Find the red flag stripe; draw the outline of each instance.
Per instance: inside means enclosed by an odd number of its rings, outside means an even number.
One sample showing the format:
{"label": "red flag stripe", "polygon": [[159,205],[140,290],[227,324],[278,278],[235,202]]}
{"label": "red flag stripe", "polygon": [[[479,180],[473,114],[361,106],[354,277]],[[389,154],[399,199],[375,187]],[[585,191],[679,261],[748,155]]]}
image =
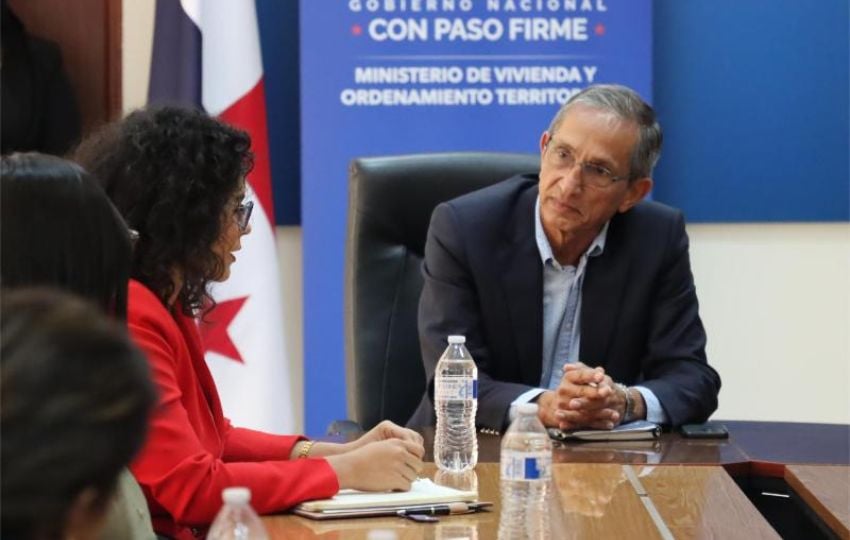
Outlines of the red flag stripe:
{"label": "red flag stripe", "polygon": [[254,153],[254,168],[248,177],[248,181],[272,227],[274,226],[274,215],[272,195],[265,102],[264,83],[262,77],[252,89],[220,114],[220,118],[226,122],[248,132],[252,140],[252,149]]}

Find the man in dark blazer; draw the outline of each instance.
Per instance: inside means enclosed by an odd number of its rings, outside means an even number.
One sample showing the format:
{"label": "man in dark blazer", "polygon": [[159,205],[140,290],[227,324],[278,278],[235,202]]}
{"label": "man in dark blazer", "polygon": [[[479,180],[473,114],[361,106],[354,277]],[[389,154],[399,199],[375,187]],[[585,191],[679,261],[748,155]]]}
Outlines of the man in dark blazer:
{"label": "man in dark blazer", "polygon": [[668,425],[704,421],[716,409],[720,378],[705,360],[705,336],[689,261],[688,240],[681,212],[658,203],[641,201],[652,187],[651,173],[660,153],[662,134],[652,109],[631,89],[612,85],[596,85],[577,94],[562,107],[540,140],[541,168],[539,175],[519,176],[437,206],[433,214],[425,248],[424,282],[419,311],[419,335],[429,389],[408,425],[417,426],[434,424],[433,375],[449,334],[464,334],[479,371],[477,426],[499,432],[510,422],[511,404],[536,400],[543,424],[568,429],[582,427],[609,429],[627,420],[646,419]]}

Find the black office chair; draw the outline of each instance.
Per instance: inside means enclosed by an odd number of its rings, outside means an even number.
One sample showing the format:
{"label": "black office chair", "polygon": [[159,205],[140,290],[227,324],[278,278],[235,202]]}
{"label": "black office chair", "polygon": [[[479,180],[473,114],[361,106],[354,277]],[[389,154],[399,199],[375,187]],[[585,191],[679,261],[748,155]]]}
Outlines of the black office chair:
{"label": "black office chair", "polygon": [[467,153],[445,153],[356,159],[351,163],[349,177],[348,231],[346,251],[345,301],[346,369],[349,416],[367,430],[385,418],[404,425],[420,402],[426,383],[421,358],[417,326],[418,302],[423,283],[421,265],[426,237],[432,211],[439,203],[519,174],[539,171],[539,156],[526,154]]}

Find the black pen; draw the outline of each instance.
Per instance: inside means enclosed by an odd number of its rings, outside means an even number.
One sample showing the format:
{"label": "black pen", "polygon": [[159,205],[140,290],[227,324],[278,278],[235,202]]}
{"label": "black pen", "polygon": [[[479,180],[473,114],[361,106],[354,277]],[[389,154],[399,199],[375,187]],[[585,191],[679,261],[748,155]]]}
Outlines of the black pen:
{"label": "black pen", "polygon": [[416,515],[449,515],[470,513],[486,506],[480,503],[470,503],[456,502],[454,503],[416,506],[403,509],[397,511],[397,515],[401,516]]}

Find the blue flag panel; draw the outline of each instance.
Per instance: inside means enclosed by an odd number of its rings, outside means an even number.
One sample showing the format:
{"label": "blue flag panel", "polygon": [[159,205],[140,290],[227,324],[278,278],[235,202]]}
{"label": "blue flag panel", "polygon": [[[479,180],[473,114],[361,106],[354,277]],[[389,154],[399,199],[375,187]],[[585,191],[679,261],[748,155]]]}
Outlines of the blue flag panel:
{"label": "blue flag panel", "polygon": [[153,47],[148,95],[150,103],[201,107],[201,34],[199,29],[182,8],[179,2],[158,0],[156,4]]}

